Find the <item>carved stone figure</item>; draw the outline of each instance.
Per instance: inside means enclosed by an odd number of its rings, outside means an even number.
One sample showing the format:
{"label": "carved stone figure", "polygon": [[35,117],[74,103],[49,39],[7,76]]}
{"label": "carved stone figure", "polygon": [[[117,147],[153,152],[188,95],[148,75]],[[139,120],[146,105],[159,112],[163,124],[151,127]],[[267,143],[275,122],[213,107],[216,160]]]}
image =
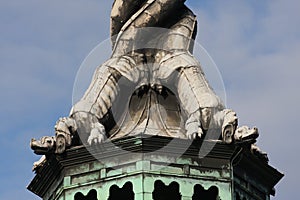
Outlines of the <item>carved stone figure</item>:
{"label": "carved stone figure", "polygon": [[41,140],[32,139],[30,145],[32,149],[34,152],[35,153],[39,155],[44,155],[49,153],[53,153],[55,152],[51,152],[55,149],[56,143],[56,137],[45,136],[40,139]]}
{"label": "carved stone figure", "polygon": [[[108,138],[112,139],[125,136],[129,134],[143,134],[146,126],[164,127],[162,133],[152,132],[153,135],[163,134],[167,136],[189,139],[193,139],[204,136],[211,127],[219,127],[221,132],[221,139],[228,144],[237,141],[246,141],[252,144],[258,136],[257,128],[251,129],[247,127],[238,128],[237,119],[235,112],[226,108],[209,85],[200,64],[192,55],[193,47],[193,41],[196,37],[197,27],[196,15],[184,5],[185,0],[115,0],[112,8],[111,19],[111,36],[113,52],[110,59],[98,67],[94,74],[91,84],[80,101],[74,105],[68,117],[59,119],[55,127],[56,134],[54,139],[45,138],[40,141],[33,140],[31,144],[36,153],[41,154],[48,152],[63,153],[68,147],[82,143],[86,143],[90,145],[101,143]],[[111,119],[111,111],[118,96],[123,90],[120,81],[124,81],[133,87],[127,96],[130,100],[128,113],[135,112],[131,120],[123,120],[128,124],[119,126],[117,132],[111,125],[116,122]],[[149,109],[143,112],[148,105],[153,106],[157,101],[166,111],[167,115],[174,123],[184,118],[184,130],[177,134],[173,134],[175,129],[180,129],[180,124],[171,125],[167,120],[161,120],[161,108],[157,107],[157,113],[160,117],[153,117],[153,112]],[[135,108],[133,102],[139,103],[140,108]],[[151,27],[159,28],[161,29],[152,29]],[[173,105],[172,109],[168,108]],[[151,134],[150,130],[147,134]]]}

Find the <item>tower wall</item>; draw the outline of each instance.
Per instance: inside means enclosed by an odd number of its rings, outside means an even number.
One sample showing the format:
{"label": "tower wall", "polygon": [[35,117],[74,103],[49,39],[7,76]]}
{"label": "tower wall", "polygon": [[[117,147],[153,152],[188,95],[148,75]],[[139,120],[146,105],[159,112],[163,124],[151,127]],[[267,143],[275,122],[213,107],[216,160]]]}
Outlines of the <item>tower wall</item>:
{"label": "tower wall", "polygon": [[[42,168],[37,171],[37,175],[27,188],[46,200],[82,200],[86,199],[91,200],[115,200],[119,198],[130,200],[162,200],[165,198],[175,200],[196,200],[205,197],[207,200],[212,199],[237,199],[236,195],[246,194],[247,190],[241,190],[242,186],[238,180],[239,169],[235,170],[232,160],[236,155],[238,150],[235,146],[216,143],[211,152],[204,158],[199,158],[199,143],[194,143],[187,149],[183,155],[179,156],[174,153],[178,150],[182,148],[183,140],[179,139],[173,139],[162,137],[153,137],[149,138],[132,138],[128,139],[124,138],[120,140],[121,145],[110,143],[104,143],[100,149],[87,149],[83,146],[70,149],[62,156],[52,156]],[[170,141],[175,140],[172,147],[173,151],[157,152],[159,146]],[[262,193],[268,200],[270,193],[270,186],[263,182],[256,185],[263,185]],[[263,164],[267,169],[271,168],[270,166]],[[245,168],[244,175],[249,174]],[[240,167],[247,167],[245,166],[235,165]],[[236,187],[232,187],[234,182]],[[165,141],[160,143],[157,141]]]}

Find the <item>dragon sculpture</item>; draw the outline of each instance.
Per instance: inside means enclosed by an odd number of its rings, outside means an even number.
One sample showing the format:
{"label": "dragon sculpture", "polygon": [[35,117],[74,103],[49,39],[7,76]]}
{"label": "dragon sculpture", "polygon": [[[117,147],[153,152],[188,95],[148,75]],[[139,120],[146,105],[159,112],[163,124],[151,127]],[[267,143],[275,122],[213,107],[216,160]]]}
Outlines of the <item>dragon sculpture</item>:
{"label": "dragon sculpture", "polygon": [[[72,108],[69,116],[58,120],[55,127],[55,137],[44,137],[39,140],[32,139],[31,146],[35,153],[45,155],[52,153],[60,154],[64,153],[66,149],[83,143],[89,145],[101,143],[106,140],[125,136],[116,132],[112,134],[112,122],[109,116],[117,97],[122,91],[120,80],[125,80],[133,85],[133,91],[138,94],[136,98],[142,98],[143,94],[151,92],[158,95],[173,96],[180,106],[179,113],[185,116],[183,134],[172,136],[185,139],[193,139],[203,137],[211,126],[220,126],[221,140],[226,143],[241,142],[245,141],[253,145],[258,135],[257,128],[238,127],[238,119],[235,112],[226,108],[212,89],[205,77],[200,65],[193,55],[193,42],[196,36],[197,28],[196,15],[184,4],[185,0],[115,0],[111,11],[111,29],[112,55],[107,61],[96,69],[90,85],[82,98]],[[168,92],[167,84],[174,86],[173,92]]]}

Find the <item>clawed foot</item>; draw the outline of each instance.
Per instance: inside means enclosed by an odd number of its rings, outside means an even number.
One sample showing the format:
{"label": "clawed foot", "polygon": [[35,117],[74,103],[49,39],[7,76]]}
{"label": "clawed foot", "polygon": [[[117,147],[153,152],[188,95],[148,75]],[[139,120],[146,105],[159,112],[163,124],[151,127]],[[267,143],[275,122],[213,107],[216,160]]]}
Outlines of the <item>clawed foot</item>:
{"label": "clawed foot", "polygon": [[136,88],[134,92],[134,94],[138,95],[140,97],[144,96],[142,95],[144,94],[149,90],[149,86],[143,83],[144,84],[142,84],[137,87]]}
{"label": "clawed foot", "polygon": [[150,88],[159,93],[159,94],[163,94],[165,91],[164,87],[160,84],[152,84],[150,85],[146,83],[143,83],[137,87],[136,88],[134,94],[138,95],[140,98],[143,94],[147,93],[147,90],[148,92]]}
{"label": "clawed foot", "polygon": [[164,91],[164,87],[160,84],[155,84],[151,85],[152,88],[160,94],[162,94]]}
{"label": "clawed foot", "polygon": [[201,127],[200,116],[200,111],[194,112],[196,113],[191,114],[187,121],[186,120],[185,129],[187,130],[186,134],[187,138],[193,140],[197,138],[197,137],[201,138],[203,135],[203,131]]}
{"label": "clawed foot", "polygon": [[199,127],[197,132],[193,132],[191,133],[187,132],[187,135],[188,139],[193,140],[195,140],[197,137],[202,138],[203,134],[203,132],[201,128],[200,129]]}
{"label": "clawed foot", "polygon": [[102,124],[98,123],[94,123],[96,124],[93,124],[93,128],[92,129],[89,137],[88,138],[87,142],[89,145],[98,144],[99,144],[105,141],[106,137],[105,128]]}

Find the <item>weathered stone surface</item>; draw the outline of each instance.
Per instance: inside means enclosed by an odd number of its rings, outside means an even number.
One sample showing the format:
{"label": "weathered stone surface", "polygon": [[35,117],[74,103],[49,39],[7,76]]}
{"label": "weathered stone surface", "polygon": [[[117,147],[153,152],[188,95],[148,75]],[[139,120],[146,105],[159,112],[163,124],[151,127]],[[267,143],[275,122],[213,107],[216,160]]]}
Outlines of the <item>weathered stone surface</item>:
{"label": "weathered stone surface", "polygon": [[33,165],[36,175],[27,188],[45,200],[95,200],[99,199],[112,200],[153,200],[170,199],[174,200],[219,199],[269,199],[274,192],[273,188],[283,175],[269,165],[267,155],[254,144],[259,135],[257,128],[250,128],[246,126],[238,127],[238,119],[234,111],[226,108],[210,86],[199,63],[192,54],[197,25],[196,16],[184,4],[185,0],[114,0],[111,16],[111,36],[113,52],[110,59],[97,68],[90,85],[81,100],[74,105],[68,117],[60,118],[55,125],[55,137],[44,136],[39,140],[32,139],[31,146],[35,153],[44,156]]}
{"label": "weathered stone surface", "polygon": [[111,16],[111,33],[113,52],[110,59],[97,68],[90,85],[81,100],[74,105],[69,116],[58,120],[55,127],[56,134],[51,145],[41,141],[32,141],[32,148],[39,154],[47,154],[51,153],[62,154],[66,149],[83,144],[89,145],[102,143],[107,139],[113,139],[144,134],[149,135],[155,135],[180,138],[193,140],[197,138],[203,138],[213,130],[221,136],[212,139],[221,140],[225,143],[241,142],[254,143],[258,133],[256,128],[250,129],[246,127],[238,128],[238,119],[234,111],[226,108],[210,86],[199,63],[192,54],[197,25],[196,16],[184,4],[185,0],[142,0],[136,1],[114,0]]}

